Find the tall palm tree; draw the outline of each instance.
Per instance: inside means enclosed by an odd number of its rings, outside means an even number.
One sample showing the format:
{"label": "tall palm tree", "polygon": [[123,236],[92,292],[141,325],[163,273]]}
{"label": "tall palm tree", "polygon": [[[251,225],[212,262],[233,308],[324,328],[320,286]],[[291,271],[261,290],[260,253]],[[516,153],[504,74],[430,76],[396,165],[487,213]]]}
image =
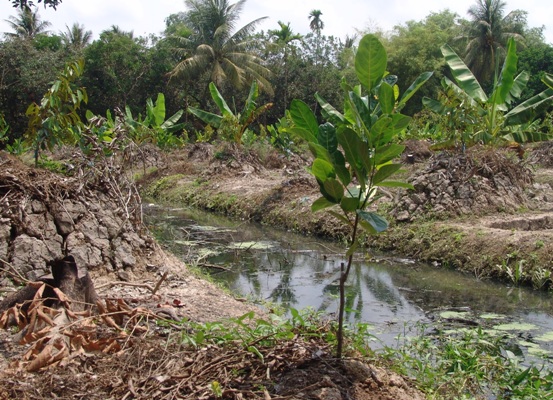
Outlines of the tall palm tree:
{"label": "tall palm tree", "polygon": [[39,34],[43,34],[48,32],[47,28],[52,24],[47,21],[42,21],[38,13],[38,9],[33,10],[29,7],[24,7],[19,9],[18,8],[17,16],[11,16],[5,21],[10,25],[14,32],[7,32],[4,34],[8,37],[17,38],[33,38]]}
{"label": "tall palm tree", "polygon": [[208,70],[211,81],[221,88],[223,84],[227,82],[239,89],[245,87],[254,79],[258,81],[259,88],[272,94],[272,88],[270,83],[267,79],[270,75],[270,71],[264,66],[261,59],[251,50],[253,43],[252,34],[257,24],[267,17],[259,18],[235,30],[242,10],[246,0],[241,0],[231,5],[228,0],[185,0],[185,4],[189,10],[185,13],[184,20],[193,33],[188,37],[180,38],[181,47],[176,50],[178,55],[184,57],[173,70],[170,76],[183,76],[189,78],[196,78]]}
{"label": "tall palm tree", "polygon": [[308,17],[310,20],[310,29],[318,35],[320,35],[321,30],[324,29],[324,23],[321,18],[322,17],[320,16],[324,14],[319,10],[315,9],[310,12]]}
{"label": "tall palm tree", "polygon": [[291,28],[289,23],[286,24],[281,21],[277,21],[281,29],[269,30],[268,33],[272,40],[273,44],[277,46],[283,50],[283,61],[285,82],[284,87],[284,101],[283,103],[286,108],[288,105],[288,82],[289,78],[288,63],[288,53],[292,43],[295,41],[302,41],[302,34],[295,34]]}
{"label": "tall palm tree", "polygon": [[485,83],[489,83],[504,55],[508,39],[512,37],[521,45],[524,39],[522,33],[526,22],[526,12],[517,9],[505,15],[506,2],[501,0],[477,0],[475,5],[471,6],[468,11],[470,22],[465,29],[464,37],[467,41],[465,62],[479,81]]}
{"label": "tall palm tree", "polygon": [[318,66],[319,62],[321,39],[321,31],[324,27],[324,23],[321,18],[322,12],[319,10],[315,9],[310,12],[308,17],[310,20],[310,25],[309,23],[310,28],[316,35],[316,51],[315,64]]}
{"label": "tall palm tree", "polygon": [[81,50],[87,46],[92,40],[92,31],[89,30],[87,31],[84,26],[77,23],[75,23],[70,27],[66,25],[66,31],[61,33],[61,37],[63,42],[65,46],[71,48],[75,50]]}

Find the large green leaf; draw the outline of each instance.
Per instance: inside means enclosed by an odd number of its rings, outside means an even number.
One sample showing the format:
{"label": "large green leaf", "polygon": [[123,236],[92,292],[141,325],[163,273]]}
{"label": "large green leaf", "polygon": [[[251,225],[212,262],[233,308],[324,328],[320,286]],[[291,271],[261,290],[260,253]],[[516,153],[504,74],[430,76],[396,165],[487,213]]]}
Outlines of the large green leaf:
{"label": "large green leaf", "polygon": [[544,82],[549,88],[553,89],[553,75],[549,74],[550,73],[545,73],[544,77],[542,78],[542,82]]}
{"label": "large green leaf", "polygon": [[153,114],[153,117],[154,121],[151,121],[152,125],[152,126],[157,127],[161,126],[164,122],[166,113],[165,100],[163,93],[158,93],[157,99],[156,100],[155,105],[151,110]]}
{"label": "large green leaf", "polygon": [[470,70],[461,59],[449,45],[446,44],[442,46],[441,51],[445,58],[447,64],[448,64],[455,79],[460,88],[466,92],[470,97],[477,100],[482,103],[487,102],[487,97],[479,83]]}
{"label": "large green leaf", "polygon": [[381,166],[373,177],[372,183],[375,185],[383,181],[396,172],[401,168],[401,164],[384,164],[386,165]]}
{"label": "large green leaf", "polygon": [[364,143],[356,132],[349,128],[345,127],[337,131],[337,138],[339,143],[344,151],[345,159],[353,169],[363,190],[366,188],[366,178],[362,172],[363,170],[359,156],[359,149]]}
{"label": "large green leaf", "polygon": [[325,100],[317,93],[315,93],[315,97],[320,105],[322,109],[322,113],[324,117],[335,125],[344,122],[345,118],[343,114],[342,114],[331,105]]}
{"label": "large green leaf", "polygon": [[531,121],[536,115],[540,111],[548,107],[553,102],[553,89],[546,89],[546,90],[525,101],[514,108],[505,115],[505,125],[519,125]]}
{"label": "large green leaf", "polygon": [[326,208],[334,206],[337,203],[332,202],[328,200],[325,197],[321,197],[314,201],[314,202],[311,207],[312,212],[316,212]]}
{"label": "large green leaf", "polygon": [[448,109],[443,103],[439,101],[425,96],[422,100],[423,105],[432,111],[440,115],[445,115]]}
{"label": "large green leaf", "polygon": [[309,143],[316,143],[317,141],[316,137],[309,131],[305,129],[300,128],[296,126],[292,126],[294,127],[287,128],[287,131],[300,137],[307,141]]}
{"label": "large green leaf", "polygon": [[231,110],[222,96],[213,82],[210,82],[209,86],[209,90],[212,97],[212,98],[216,104],[223,115],[224,116],[234,116],[233,112]]}
{"label": "large green leaf", "polygon": [[336,203],[340,203],[343,197],[344,193],[344,188],[342,184],[337,180],[333,178],[329,178],[324,181],[323,186],[325,190],[328,199]]}
{"label": "large green leaf", "polygon": [[309,148],[314,157],[322,159],[328,162],[329,163],[333,163],[333,158],[330,154],[327,149],[322,146],[314,141],[308,143]]}
{"label": "large green leaf", "polygon": [[183,110],[179,110],[172,116],[162,123],[161,126],[163,128],[169,128],[175,124],[180,119],[184,112]]}
{"label": "large green leaf", "polygon": [[332,162],[336,172],[336,174],[344,186],[348,186],[351,181],[351,175],[348,168],[346,166],[346,161],[344,155],[338,150],[330,155],[332,160]]}
{"label": "large green leaf", "polygon": [[387,55],[385,49],[379,40],[375,35],[366,35],[361,39],[355,58],[355,70],[360,83],[371,93],[385,74],[387,65]]}
{"label": "large green leaf", "polygon": [[378,214],[374,212],[370,212],[359,210],[357,212],[358,216],[359,214],[361,226],[371,234],[376,234],[380,233],[384,231],[388,228],[388,224],[387,220],[382,217]]}
{"label": "large green leaf", "polygon": [[317,158],[313,162],[312,166],[311,171],[316,178],[323,184],[327,179],[336,177],[334,169],[332,165],[328,162],[322,159]]}
{"label": "large green leaf", "polygon": [[375,152],[375,165],[382,165],[388,162],[401,155],[405,149],[404,145],[395,144],[391,144],[382,146],[377,148]]}
{"label": "large green leaf", "polygon": [[526,71],[524,71],[517,75],[517,76],[514,80],[513,85],[509,94],[506,99],[506,103],[510,104],[516,99],[520,98],[523,91],[526,87],[530,77],[530,74]]}
{"label": "large green leaf", "polygon": [[381,109],[383,113],[388,114],[392,113],[395,105],[395,101],[394,92],[392,86],[385,82],[381,82],[383,83],[379,86],[378,96],[378,100],[380,104]]}
{"label": "large green leaf", "polygon": [[369,140],[372,145],[377,146],[381,141],[386,142],[385,138],[393,136],[394,132],[392,128],[393,121],[392,118],[386,115],[382,115],[371,128]]}
{"label": "large green leaf", "polygon": [[401,110],[406,103],[430,78],[433,74],[433,72],[425,72],[420,75],[417,78],[408,88],[403,94],[400,99],[397,106],[398,111]]}
{"label": "large green leaf", "polygon": [[370,128],[372,124],[371,114],[369,108],[367,99],[362,97],[358,94],[353,91],[352,90],[349,94],[348,98],[351,109],[350,109],[355,121],[355,124],[360,127],[363,132],[367,132]]}
{"label": "large green leaf", "polygon": [[318,123],[315,116],[312,111],[307,104],[300,100],[294,99],[291,104],[290,109],[290,115],[295,125],[299,128],[309,133],[310,137],[313,137],[315,142],[318,135]]}
{"label": "large green leaf", "polygon": [[203,121],[215,128],[219,128],[223,117],[220,116],[215,114],[191,107],[190,108],[189,106],[188,111],[199,118]]}
{"label": "large green leaf", "polygon": [[334,153],[337,149],[338,144],[336,136],[336,129],[332,124],[327,122],[328,123],[323,124],[319,126],[319,130],[317,138],[318,143],[326,149],[330,154]]}
{"label": "large green leaf", "polygon": [[256,108],[256,100],[258,96],[258,85],[256,80],[254,80],[251,85],[249,94],[244,106],[243,110],[240,116],[240,124],[246,123]]}
{"label": "large green leaf", "polygon": [[516,47],[514,39],[509,38],[507,53],[501,73],[500,79],[498,84],[490,97],[489,101],[497,105],[504,105],[513,85],[515,76],[517,69],[517,64],[518,58],[516,54]]}
{"label": "large green leaf", "polygon": [[352,212],[358,209],[360,205],[359,202],[359,198],[355,197],[344,196],[341,200],[340,205],[343,211],[348,212]]}

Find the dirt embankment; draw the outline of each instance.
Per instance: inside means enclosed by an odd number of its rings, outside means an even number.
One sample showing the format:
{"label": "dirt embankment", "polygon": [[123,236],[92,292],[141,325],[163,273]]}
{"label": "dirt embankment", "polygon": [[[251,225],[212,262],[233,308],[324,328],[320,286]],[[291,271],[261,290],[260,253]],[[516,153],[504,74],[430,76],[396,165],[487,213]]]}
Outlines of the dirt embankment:
{"label": "dirt embankment", "polygon": [[[264,312],[252,305],[237,300],[210,283],[192,275],[181,261],[161,249],[141,225],[140,198],[134,190],[112,180],[113,170],[108,168],[106,174],[88,178],[79,173],[72,177],[66,177],[30,167],[0,151],[0,300],[24,283],[38,294],[24,304],[6,306],[0,301],[0,327],[8,327],[11,319],[16,329],[0,330],[0,399],[19,399],[84,398],[93,400],[111,398],[188,399],[213,398],[216,382],[224,399],[248,398],[379,399],[422,399],[423,395],[407,380],[390,371],[355,360],[336,362],[329,347],[320,334],[319,340],[297,337],[265,346],[260,338],[254,343],[257,353],[253,353],[247,345],[231,344],[196,347],[185,341],[183,337],[196,337],[193,323],[219,321],[253,312],[256,317],[266,317]],[[42,283],[29,283],[49,271],[49,265],[56,264],[63,256],[76,262],[78,268],[89,271],[98,295],[95,311],[77,311],[67,293],[52,290],[57,306],[52,309],[39,295],[45,287]],[[195,165],[189,162],[182,167],[194,169]]]}
{"label": "dirt embankment", "polygon": [[[391,228],[381,236],[368,239],[372,248],[393,251],[424,261],[432,261],[472,273],[476,276],[509,279],[515,268],[523,267],[522,281],[537,286],[551,283],[545,276],[552,271],[553,229],[551,222],[553,207],[553,173],[550,162],[553,152],[549,142],[527,152],[525,161],[519,160],[514,153],[478,148],[471,149],[467,154],[447,153],[433,154],[426,145],[411,143],[413,165],[404,156],[405,170],[403,178],[416,186],[414,191],[386,192],[378,207],[392,223]],[[296,157],[287,158],[273,154],[259,157],[230,145],[215,146],[204,144],[196,144],[169,158],[172,162],[144,176],[141,182],[143,192],[152,199],[191,205],[240,218],[309,234],[340,238],[347,236],[347,229],[337,220],[324,212],[312,213],[309,206],[320,196],[315,179],[306,171],[310,161]]]}

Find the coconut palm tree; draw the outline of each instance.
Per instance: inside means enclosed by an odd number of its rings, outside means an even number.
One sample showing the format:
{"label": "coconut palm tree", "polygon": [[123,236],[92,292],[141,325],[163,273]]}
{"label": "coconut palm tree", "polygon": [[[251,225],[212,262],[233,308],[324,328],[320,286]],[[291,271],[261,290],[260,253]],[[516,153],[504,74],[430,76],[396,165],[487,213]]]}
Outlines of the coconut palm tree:
{"label": "coconut palm tree", "polygon": [[270,75],[270,71],[264,66],[261,59],[252,51],[253,39],[252,34],[257,24],[267,17],[259,18],[237,29],[236,26],[246,0],[241,0],[231,5],[228,0],[185,0],[185,4],[189,10],[184,14],[184,21],[193,32],[189,37],[183,37],[179,38],[181,45],[176,51],[183,58],[170,73],[171,77],[181,76],[191,79],[200,77],[204,72],[209,72],[209,79],[221,88],[224,83],[228,83],[238,89],[248,86],[253,79],[257,80],[260,89],[272,94],[272,88],[270,83],[267,79]]}
{"label": "coconut palm tree", "polygon": [[42,21],[38,13],[38,9],[34,8],[34,12],[30,7],[25,7],[18,9],[17,16],[10,16],[6,21],[14,31],[4,33],[7,37],[28,39],[29,38],[33,38],[39,34],[43,34],[48,32],[47,28],[52,24],[47,21]]}
{"label": "coconut palm tree", "polygon": [[75,50],[81,50],[85,47],[91,42],[92,38],[92,31],[89,30],[87,31],[84,26],[77,23],[75,23],[70,27],[66,25],[66,32],[60,32],[62,40],[66,47],[71,48]]}
{"label": "coconut palm tree", "polygon": [[522,34],[526,21],[526,11],[516,10],[505,15],[506,2],[501,0],[477,0],[476,4],[469,8],[470,23],[466,26],[464,37],[467,41],[465,60],[466,65],[470,68],[474,76],[482,83],[490,82],[505,53],[506,46],[509,38],[513,37],[521,46],[524,39]]}

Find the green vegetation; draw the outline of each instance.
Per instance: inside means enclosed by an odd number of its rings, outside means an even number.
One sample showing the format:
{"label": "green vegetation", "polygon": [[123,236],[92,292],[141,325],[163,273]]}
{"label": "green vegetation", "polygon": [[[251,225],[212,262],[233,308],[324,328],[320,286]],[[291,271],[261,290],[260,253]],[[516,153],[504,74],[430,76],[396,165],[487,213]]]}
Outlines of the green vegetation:
{"label": "green vegetation", "polygon": [[[514,354],[507,334],[495,334],[479,328],[429,334],[425,326],[419,326],[407,336],[399,336],[396,347],[386,347],[376,353],[368,346],[373,340],[366,324],[359,324],[355,330],[346,330],[346,354],[362,354],[365,360],[374,360],[378,353],[380,362],[402,374],[413,378],[417,386],[431,399],[483,399],[487,398],[516,399],[550,399],[553,388],[553,372],[537,366],[522,365],[518,357]],[[302,339],[335,346],[337,339],[331,324],[324,320],[321,315],[310,310],[299,311],[291,308],[289,319],[275,313],[261,319],[251,312],[240,317],[218,322],[196,323],[185,320],[174,323],[184,328],[178,336],[171,329],[167,329],[170,341],[177,341],[185,346],[198,349],[214,346],[224,351],[232,349],[249,352],[254,357],[263,359],[269,355],[267,348]],[[164,322],[160,322],[160,327],[164,328]]]}
{"label": "green vegetation", "polygon": [[411,97],[430,77],[433,73],[424,73],[407,90],[400,99],[395,77],[387,74],[387,59],[385,50],[378,38],[372,35],[366,35],[361,40],[355,58],[355,69],[361,85],[353,88],[344,83],[345,91],[344,113],[341,113],[319,96],[317,96],[327,122],[318,126],[315,116],[306,104],[298,100],[292,102],[290,113],[294,125],[289,129],[306,140],[314,157],[311,172],[316,177],[322,197],[313,203],[312,212],[339,205],[341,212],[328,211],[351,228],[351,236],[346,254],[347,266],[341,265],[338,344],[337,353],[339,359],[342,355],[342,338],[345,301],[345,285],[352,265],[353,255],[358,246],[358,230],[362,228],[371,235],[376,235],[387,229],[389,223],[376,212],[366,210],[379,198],[378,187],[396,187],[413,188],[408,184],[389,180],[402,166],[391,162],[403,152],[405,147],[394,143],[396,136],[409,124],[410,118],[398,112]]}
{"label": "green vegetation", "polygon": [[483,399],[487,398],[510,399],[551,399],[553,391],[553,371],[537,366],[521,365],[520,360],[513,352],[508,336],[490,333],[479,328],[461,330],[451,333],[428,334],[422,325],[420,332],[411,337],[398,338],[398,348],[386,348],[383,355],[390,360],[392,366],[399,372],[415,378],[420,388],[432,399]]}
{"label": "green vegetation", "polygon": [[[553,47],[543,40],[543,28],[528,27],[524,10],[504,15],[505,2],[497,0],[478,1],[467,21],[450,12],[433,13],[422,21],[409,21],[387,34],[342,39],[325,36],[321,10],[311,10],[308,20],[312,32],[304,36],[294,34],[291,24],[279,21],[277,29],[255,33],[260,18],[235,29],[246,1],[185,0],[186,11],[169,16],[164,34],[139,38],[114,26],[100,33],[98,40],[91,41],[91,32],[77,23],[63,33],[52,34],[28,1],[11,1],[23,7],[9,21],[13,30],[0,41],[0,148],[19,156],[33,149],[36,165],[64,173],[64,164],[41,156],[41,152],[63,145],[79,147],[86,156],[123,154],[123,158],[147,142],[169,151],[190,141],[207,142],[217,140],[250,147],[264,140],[287,156],[308,148],[315,157],[310,170],[318,183],[321,196],[312,206],[313,212],[325,209],[349,228],[347,263],[341,265],[338,324],[322,324],[316,315],[291,310],[292,319],[259,320],[252,314],[224,323],[196,324],[184,320],[179,340],[188,347],[239,345],[258,358],[265,357],[259,347],[300,335],[320,338],[335,347],[339,358],[354,351],[369,357],[369,325],[359,324],[350,332],[344,323],[346,281],[362,234],[377,236],[388,228],[388,222],[375,208],[382,188],[413,188],[392,178],[400,173],[400,164],[393,162],[405,150],[400,139],[415,138],[448,145],[509,144],[551,139],[553,84]],[[553,372],[521,366],[503,337],[476,330],[458,334],[420,335],[384,352],[398,370],[415,378],[432,398],[470,398],[494,395],[500,398],[548,398],[553,388]],[[423,221],[393,238],[430,259],[441,259],[453,267],[466,263],[478,277],[478,256],[471,261],[458,249],[473,239],[464,233]],[[517,285],[531,283],[536,289],[552,287],[551,266],[542,262],[544,242],[536,241],[530,257],[523,258],[514,251],[505,251],[500,259],[484,260],[498,266],[493,273]],[[174,175],[160,180],[150,191],[152,195],[168,187],[173,200],[191,198],[214,210],[232,211],[241,198],[219,194],[207,199],[197,193],[198,181],[176,186],[184,175]],[[210,385],[215,396],[223,395],[219,381]],[[219,160],[229,156],[223,149],[214,155]],[[42,0],[55,8],[59,0]],[[422,94],[427,110],[420,112]],[[528,71],[517,74],[519,65]],[[344,104],[340,111],[332,104]],[[465,43],[454,39],[465,36]]]}
{"label": "green vegetation", "polygon": [[215,114],[192,107],[188,107],[188,111],[218,130],[220,138],[240,144],[247,129],[258,117],[270,108],[274,104],[270,103],[257,107],[256,102],[259,94],[257,81],[253,81],[243,109],[241,113],[234,114],[212,81],[209,85],[209,89],[213,100],[219,109],[222,115]]}
{"label": "green vegetation", "polygon": [[[447,119],[445,126],[452,130],[452,136],[447,143],[451,146],[461,141],[464,146],[476,143],[497,143],[501,141],[509,143],[513,142],[522,143],[533,141],[546,140],[550,137],[550,133],[542,133],[531,127],[532,121],[552,103],[553,89],[548,89],[513,107],[514,102],[519,99],[529,79],[528,73],[524,71],[516,76],[518,58],[516,52],[516,45],[514,39],[510,39],[504,64],[500,74],[496,76],[491,94],[487,96],[476,78],[462,60],[449,45],[444,45],[441,50],[454,78],[455,83],[446,77],[442,81],[443,91],[439,101],[427,98],[422,99],[425,106]],[[544,82],[551,80],[550,76],[546,74]]]}
{"label": "green vegetation", "polygon": [[35,149],[35,163],[38,163],[39,153],[46,148],[52,150],[55,146],[63,144],[75,144],[83,124],[78,113],[82,102],[87,103],[88,99],[85,88],[75,86],[75,81],[82,75],[84,68],[84,61],[80,60],[66,65],[65,69],[43,97],[40,104],[32,103],[28,108],[26,113],[29,119],[27,135],[27,140]]}

